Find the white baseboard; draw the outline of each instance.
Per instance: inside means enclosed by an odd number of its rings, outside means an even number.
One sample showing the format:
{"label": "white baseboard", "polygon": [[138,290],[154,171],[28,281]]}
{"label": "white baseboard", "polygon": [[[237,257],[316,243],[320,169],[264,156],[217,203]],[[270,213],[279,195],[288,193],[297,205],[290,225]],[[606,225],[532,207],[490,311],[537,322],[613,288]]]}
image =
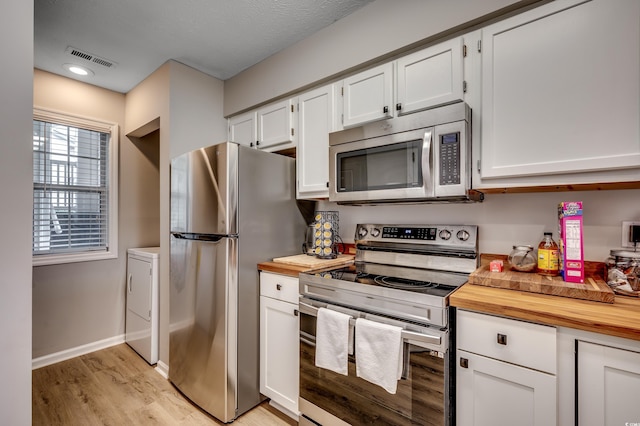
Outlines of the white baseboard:
{"label": "white baseboard", "polygon": [[155,370],[157,372],[161,375],[166,379],[168,379],[168,373],[169,369],[168,365],[163,362],[159,360],[156,365]]}
{"label": "white baseboard", "polygon": [[36,369],[70,359],[82,355],[117,345],[125,342],[125,336],[123,333],[122,335],[116,336],[110,338],[69,349],[55,353],[32,359],[32,369]]}

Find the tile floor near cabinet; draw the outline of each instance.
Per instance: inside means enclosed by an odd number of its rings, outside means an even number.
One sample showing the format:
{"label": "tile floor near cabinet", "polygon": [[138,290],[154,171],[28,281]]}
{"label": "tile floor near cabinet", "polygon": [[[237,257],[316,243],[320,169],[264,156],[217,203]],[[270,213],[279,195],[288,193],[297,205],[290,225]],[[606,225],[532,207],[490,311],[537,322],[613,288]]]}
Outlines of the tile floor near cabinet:
{"label": "tile floor near cabinet", "polygon": [[[196,407],[127,345],[123,344],[34,370],[32,374],[32,425],[146,425],[219,425],[223,424]],[[254,426],[270,426],[293,425],[298,424],[264,402],[234,421],[233,425]]]}

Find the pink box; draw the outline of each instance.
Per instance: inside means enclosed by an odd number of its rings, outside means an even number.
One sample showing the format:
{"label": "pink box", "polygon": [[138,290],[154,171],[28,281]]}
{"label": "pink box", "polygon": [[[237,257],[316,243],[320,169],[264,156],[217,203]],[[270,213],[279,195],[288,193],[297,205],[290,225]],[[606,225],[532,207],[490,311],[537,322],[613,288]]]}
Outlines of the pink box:
{"label": "pink box", "polygon": [[562,202],[558,205],[560,258],[559,265],[561,275],[566,282],[583,283],[585,278],[584,269],[583,226],[583,203],[580,201],[576,202]]}
{"label": "pink box", "polygon": [[490,263],[490,272],[503,272],[504,265],[502,260],[492,260]]}

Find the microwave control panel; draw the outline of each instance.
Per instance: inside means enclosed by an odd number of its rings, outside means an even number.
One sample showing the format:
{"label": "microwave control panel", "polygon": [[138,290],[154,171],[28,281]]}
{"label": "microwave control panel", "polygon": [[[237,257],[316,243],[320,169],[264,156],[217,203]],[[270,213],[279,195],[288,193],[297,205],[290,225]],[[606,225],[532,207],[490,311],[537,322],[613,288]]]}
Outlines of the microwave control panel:
{"label": "microwave control panel", "polygon": [[461,183],[460,166],[460,152],[461,148],[460,137],[460,132],[449,133],[441,134],[439,138],[439,162],[440,166],[439,173],[439,185],[458,185]]}

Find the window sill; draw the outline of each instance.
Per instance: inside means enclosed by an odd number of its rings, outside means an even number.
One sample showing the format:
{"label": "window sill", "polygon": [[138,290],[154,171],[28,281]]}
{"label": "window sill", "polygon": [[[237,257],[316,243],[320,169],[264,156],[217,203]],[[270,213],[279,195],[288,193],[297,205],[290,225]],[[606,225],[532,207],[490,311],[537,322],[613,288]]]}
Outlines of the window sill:
{"label": "window sill", "polygon": [[110,251],[105,252],[87,253],[69,254],[47,255],[32,256],[32,267],[40,266],[71,263],[90,261],[95,261],[111,259],[117,259],[117,253]]}

